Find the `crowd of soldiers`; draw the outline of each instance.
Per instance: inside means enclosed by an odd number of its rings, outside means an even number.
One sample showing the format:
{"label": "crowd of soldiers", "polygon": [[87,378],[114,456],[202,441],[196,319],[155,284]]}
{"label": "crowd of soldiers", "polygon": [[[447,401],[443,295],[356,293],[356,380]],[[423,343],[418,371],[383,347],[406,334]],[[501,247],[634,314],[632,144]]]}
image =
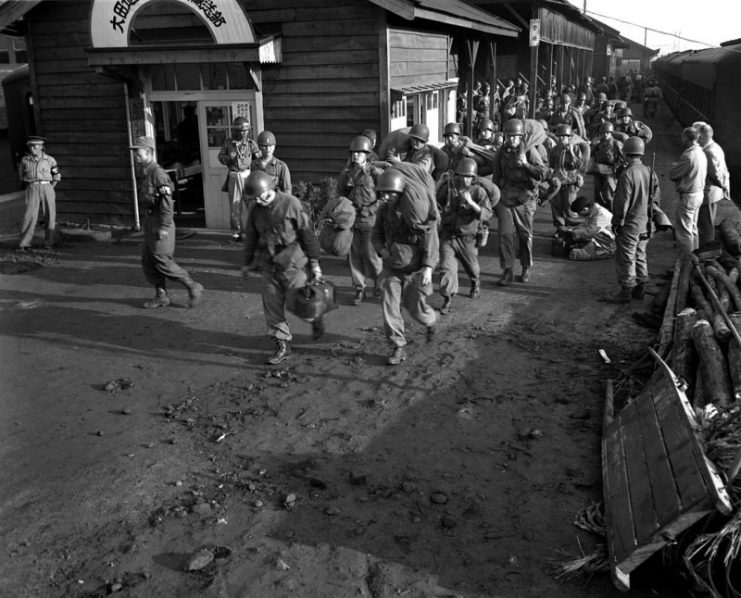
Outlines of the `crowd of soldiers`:
{"label": "crowd of soldiers", "polygon": [[[435,337],[439,316],[451,313],[459,288],[458,270],[461,266],[470,280],[469,299],[481,296],[481,275],[478,252],[487,243],[489,220],[496,214],[501,274],[497,284],[504,287],[515,282],[515,265],[520,261],[520,283],[529,283],[533,265],[533,220],[538,207],[550,203],[555,244],[563,245],[565,255],[574,260],[594,260],[615,256],[619,293],[610,300],[620,303],[643,299],[648,281],[646,245],[656,226],[672,226],[661,211],[659,180],[652,166],[643,165],[643,157],[653,135],[649,126],[634,118],[628,100],[612,99],[588,78],[576,91],[566,87],[555,99],[550,94],[540,102],[536,119],[527,119],[527,84],[512,85],[502,100],[503,126],[485,110],[477,111],[477,134],[474,140],[463,135],[461,123],[446,124],[442,149],[430,144],[428,126],[418,123],[377,148],[375,131],[367,130],[350,141],[347,161],[338,176],[338,192],[351,203],[352,241],[347,254],[355,306],[367,300],[369,292],[381,301],[385,333],[393,350],[386,361],[393,366],[407,358],[402,306],[426,328],[428,342]],[[262,278],[262,300],[268,331],[276,346],[266,363],[279,364],[290,356],[292,335],[286,317],[298,290],[324,283],[315,226],[299,199],[292,195],[288,165],[275,157],[276,136],[265,130],[252,142],[247,121],[236,118],[233,137],[226,140],[218,158],[229,170],[223,188],[230,202],[235,241],[245,242],[244,276],[259,272]],[[684,130],[685,152],[669,174],[680,194],[677,230],[678,245],[690,251],[698,247],[698,213],[705,240],[712,234],[715,202],[729,193],[728,175],[722,151],[712,140],[712,128],[705,122]],[[172,259],[174,235],[170,229],[172,188],[168,177],[149,165],[149,181],[140,179],[140,197],[152,203],[143,264],[157,294],[145,307],[167,306],[166,279],[178,280],[189,289],[192,305],[200,302],[203,290]],[[145,166],[150,164],[154,141],[146,139],[131,147]],[[433,292],[433,273],[438,267],[442,304],[438,311],[427,303]],[[325,332],[321,309],[310,319],[315,340]],[[587,175],[594,176],[594,197],[579,194]],[[649,80],[641,89],[647,95],[656,83]],[[162,206],[170,206],[169,217],[162,219]],[[331,219],[326,213],[319,217],[331,226]]]}

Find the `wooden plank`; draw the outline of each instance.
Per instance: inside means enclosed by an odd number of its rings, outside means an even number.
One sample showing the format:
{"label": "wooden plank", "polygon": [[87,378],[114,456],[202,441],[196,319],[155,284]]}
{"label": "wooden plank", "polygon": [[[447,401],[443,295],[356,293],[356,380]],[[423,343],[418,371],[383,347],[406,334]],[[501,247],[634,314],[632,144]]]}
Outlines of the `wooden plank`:
{"label": "wooden plank", "polygon": [[337,121],[349,121],[357,123],[366,122],[375,122],[378,117],[378,111],[377,106],[336,106],[330,111],[319,109],[313,106],[285,107],[276,106],[272,104],[264,108],[265,122],[281,121],[285,118],[324,123],[332,123],[332,126],[337,126]]}
{"label": "wooden plank", "polygon": [[370,64],[377,65],[378,61],[378,56],[377,52],[364,49],[357,50],[301,51],[284,52],[281,70],[301,66],[328,65],[366,65]]}
{"label": "wooden plank", "polygon": [[416,51],[433,49],[437,50],[441,50],[447,53],[448,45],[448,34],[438,34],[414,31],[404,31],[391,29],[389,32],[389,48],[393,51],[407,49]]}
{"label": "wooden plank", "polygon": [[305,108],[309,106],[315,109],[319,108],[323,109],[348,108],[365,108],[375,106],[377,111],[377,96],[365,93],[342,93],[336,94],[307,93],[303,94],[297,94],[290,96],[277,95],[270,98],[271,107],[286,108]]}
{"label": "wooden plank", "polygon": [[51,85],[43,84],[40,80],[39,89],[39,103],[41,103],[48,97],[64,98],[71,97],[86,97],[90,98],[97,97],[115,97],[122,96],[122,87],[120,83],[112,85],[96,85],[93,91],[89,85],[81,85],[71,84],[61,87],[55,84]]}
{"label": "wooden plank", "polygon": [[[342,50],[342,51],[355,50],[360,50],[372,52],[376,52],[379,47],[377,35],[366,32],[366,35],[354,35],[350,37],[326,37],[306,36],[296,35],[291,38],[291,42],[289,50],[291,52],[295,49],[306,52]],[[284,57],[287,51],[284,48]]]}
{"label": "wooden plank", "polygon": [[652,498],[658,526],[663,526],[672,521],[681,511],[681,501],[679,495],[679,490],[675,481],[669,458],[662,437],[661,422],[657,419],[651,396],[641,396],[636,405],[639,416],[637,423],[640,427],[643,449],[648,467]]}
{"label": "wooden plank", "polygon": [[[321,89],[322,84],[325,80],[340,79],[366,79],[370,77],[376,77],[378,74],[378,66],[377,61],[373,63],[368,63],[366,67],[337,65],[332,64],[328,65],[294,66],[290,68],[281,68],[278,75],[281,80],[295,80],[299,79],[311,82],[314,89]],[[351,84],[348,81],[348,88]]]}
{"label": "wooden plank", "polygon": [[603,468],[604,500],[606,507],[609,506],[611,525],[606,526],[612,539],[610,555],[614,563],[619,557],[628,553],[636,547],[635,529],[633,523],[633,513],[629,499],[629,488],[621,426],[617,420],[608,427],[607,432],[603,437]]}
{"label": "wooden plank", "polygon": [[[422,63],[418,62],[391,62],[390,67],[390,74],[391,78],[407,77],[418,78],[424,75],[430,83],[444,81],[447,74],[445,62],[441,62]],[[402,82],[402,86],[406,87],[409,85]]]}
{"label": "wooden plank", "polygon": [[680,260],[675,260],[669,296],[668,299],[659,333],[659,342],[658,353],[663,358],[667,356],[669,346],[672,340],[675,315],[675,311],[680,273],[682,265]]}
{"label": "wooden plank", "polygon": [[447,50],[430,50],[394,49],[390,57],[390,63],[392,64],[408,62],[412,64],[419,63],[428,63],[430,62],[446,64],[448,56]]}
{"label": "wooden plank", "polygon": [[284,35],[287,39],[297,35],[310,36],[339,37],[345,39],[349,36],[356,35],[367,35],[369,31],[374,31],[374,20],[350,20],[334,23],[332,28],[328,28],[324,23],[312,21],[304,22],[291,22],[281,21]]}
{"label": "wooden plank", "polygon": [[[263,82],[263,93],[272,97],[277,94],[290,95],[304,92],[307,87],[307,82],[303,80],[298,80],[294,81],[284,81],[267,83]],[[342,79],[335,80],[327,80],[322,83],[321,88],[327,93],[342,93],[349,89],[347,81]],[[376,78],[353,79],[353,83],[356,83],[360,88],[373,89],[378,82]]]}
{"label": "wooden plank", "polygon": [[[79,97],[75,98],[46,97],[43,102],[45,110],[54,109],[82,109],[87,108],[89,111],[90,103],[90,98]],[[118,108],[125,111],[125,105],[122,93],[120,97],[99,97],[95,98],[95,103],[96,107],[101,109]]]}

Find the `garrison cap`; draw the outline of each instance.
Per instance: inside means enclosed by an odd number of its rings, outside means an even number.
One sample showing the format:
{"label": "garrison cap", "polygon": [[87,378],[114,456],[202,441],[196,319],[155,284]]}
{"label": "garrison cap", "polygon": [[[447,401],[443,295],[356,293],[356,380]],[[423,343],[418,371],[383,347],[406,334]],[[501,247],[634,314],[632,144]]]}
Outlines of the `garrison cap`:
{"label": "garrison cap", "polygon": [[135,138],[133,144],[129,148],[130,150],[143,149],[148,149],[155,150],[155,141],[153,137],[140,136]]}
{"label": "garrison cap", "polygon": [[39,136],[29,136],[26,141],[26,145],[30,145],[43,144],[46,142],[46,138]]}

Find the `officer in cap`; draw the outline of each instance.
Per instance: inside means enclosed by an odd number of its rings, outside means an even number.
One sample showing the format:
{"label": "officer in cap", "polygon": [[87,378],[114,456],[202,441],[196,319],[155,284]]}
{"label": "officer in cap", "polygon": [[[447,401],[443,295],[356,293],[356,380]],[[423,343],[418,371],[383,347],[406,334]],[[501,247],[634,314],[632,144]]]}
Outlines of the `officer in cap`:
{"label": "officer in cap", "polygon": [[251,127],[247,119],[240,116],[233,120],[232,136],[225,140],[218,155],[219,162],[228,168],[227,177],[221,190],[227,194],[230,210],[230,224],[233,231],[232,240],[241,241],[244,182],[249,174],[252,161],[260,157],[260,150],[254,140],[250,138]]}
{"label": "officer in cap", "polygon": [[27,153],[23,157],[19,165],[19,180],[26,186],[25,193],[26,208],[21,227],[21,235],[18,250],[22,252],[28,251],[31,246],[40,208],[45,216],[45,248],[50,249],[55,241],[56,209],[54,188],[61,178],[60,172],[56,160],[44,151],[45,138],[37,136],[30,136],[27,140]]}
{"label": "officer in cap", "polygon": [[[246,195],[255,199],[248,213],[244,230],[245,260],[242,273],[247,278],[253,260],[257,260],[261,268],[263,308],[269,335],[275,343],[275,351],[265,362],[275,366],[290,357],[292,336],[285,314],[288,292],[305,287],[307,280],[306,265],[310,266],[312,279],[318,282],[323,279],[319,261],[320,248],[309,217],[298,198],[275,189],[275,183],[272,177],[264,171],[255,171],[250,174],[246,181]],[[324,333],[322,319],[318,318],[312,322],[314,340],[319,339]]]}
{"label": "officer in cap", "polygon": [[260,151],[260,157],[252,161],[249,171],[253,172],[257,170],[265,172],[271,176],[275,183],[275,188],[284,193],[292,194],[292,186],[290,172],[288,167],[285,162],[275,157],[276,141],[276,137],[271,131],[265,130],[258,135],[257,144]]}
{"label": "officer in cap", "polygon": [[144,228],[144,242],[142,258],[142,265],[145,276],[155,289],[155,298],[142,304],[146,309],[169,306],[170,302],[166,286],[167,279],[181,283],[187,288],[189,295],[189,307],[195,307],[202,302],[203,286],[192,279],[186,270],[177,264],[174,258],[175,244],[175,235],[173,185],[171,178],[154,159],[155,141],[152,137],[137,137],[129,149],[135,152],[134,159],[139,167],[138,176],[138,197],[145,211]]}

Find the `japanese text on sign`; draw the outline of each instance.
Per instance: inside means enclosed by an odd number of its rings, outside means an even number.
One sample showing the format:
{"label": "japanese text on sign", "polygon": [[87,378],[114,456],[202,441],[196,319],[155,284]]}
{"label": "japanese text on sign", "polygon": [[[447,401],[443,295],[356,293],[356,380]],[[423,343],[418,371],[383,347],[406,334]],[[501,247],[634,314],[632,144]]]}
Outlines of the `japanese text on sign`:
{"label": "japanese text on sign", "polygon": [[539,45],[540,39],[541,23],[540,19],[530,19],[529,36],[529,46],[534,47]]}
{"label": "japanese text on sign", "polygon": [[[219,27],[227,22],[226,21],[215,0],[186,0],[202,12],[205,18],[209,20],[215,27]],[[113,15],[111,20],[109,21],[113,29],[124,33],[124,27],[127,18],[131,10],[140,0],[117,0],[113,6]]]}

